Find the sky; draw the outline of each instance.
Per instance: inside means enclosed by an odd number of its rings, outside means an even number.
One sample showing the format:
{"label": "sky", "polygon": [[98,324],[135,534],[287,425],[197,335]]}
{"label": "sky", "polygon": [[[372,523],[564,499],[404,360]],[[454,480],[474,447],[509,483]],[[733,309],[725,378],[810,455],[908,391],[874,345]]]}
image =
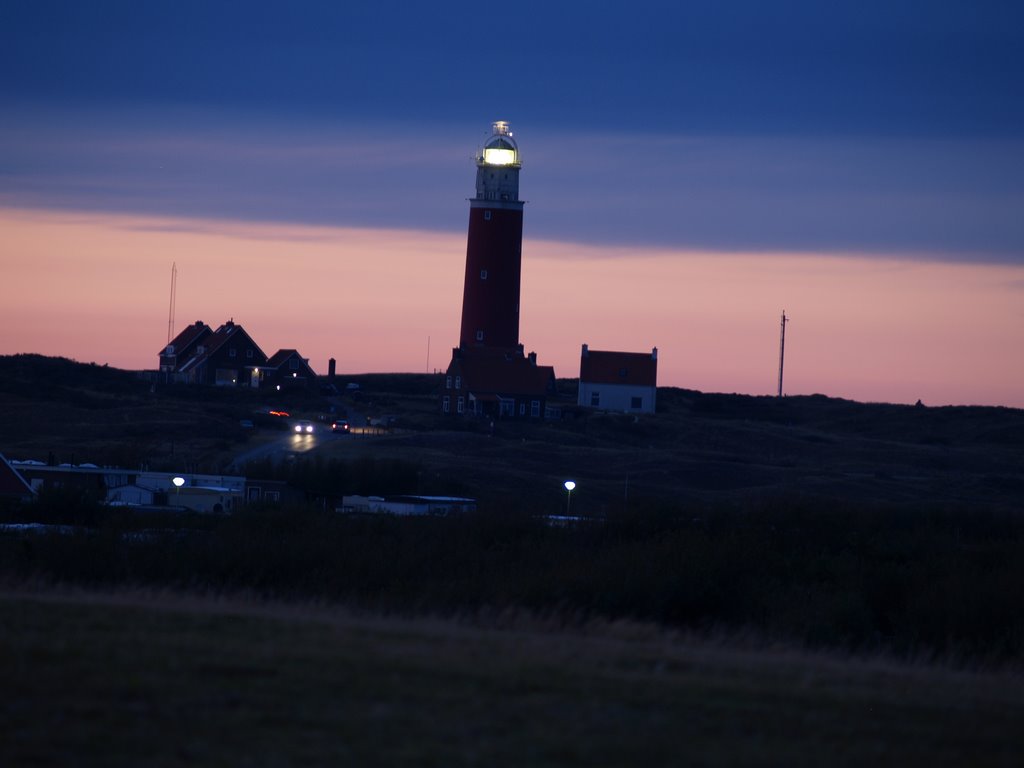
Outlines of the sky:
{"label": "sky", "polygon": [[525,211],[521,339],[561,376],[577,376],[580,349],[659,350],[659,383],[703,390],[772,394],[777,379],[779,315],[787,312],[786,391],[876,401],[1024,406],[1024,13],[1014,2],[811,1],[430,3],[2,0],[0,12],[0,354],[39,352],[133,368],[153,368],[167,334],[171,264],[178,264],[176,330],[193,321],[242,323],[266,352],[296,346],[322,374],[332,356],[345,373],[443,369],[457,340],[473,160],[495,119],[509,120],[520,146]]}

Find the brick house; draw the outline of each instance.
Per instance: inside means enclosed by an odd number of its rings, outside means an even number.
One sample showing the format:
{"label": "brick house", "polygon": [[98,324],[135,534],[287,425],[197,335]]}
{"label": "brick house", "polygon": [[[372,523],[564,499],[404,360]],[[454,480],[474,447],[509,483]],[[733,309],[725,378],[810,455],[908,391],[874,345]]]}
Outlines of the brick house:
{"label": "brick house", "polygon": [[482,347],[453,349],[453,357],[445,374],[441,397],[441,413],[459,415],[463,414],[484,415],[499,418],[541,418],[545,416],[548,398],[555,393],[555,378],[552,366],[537,366],[535,352],[524,357],[521,346],[515,350]]}

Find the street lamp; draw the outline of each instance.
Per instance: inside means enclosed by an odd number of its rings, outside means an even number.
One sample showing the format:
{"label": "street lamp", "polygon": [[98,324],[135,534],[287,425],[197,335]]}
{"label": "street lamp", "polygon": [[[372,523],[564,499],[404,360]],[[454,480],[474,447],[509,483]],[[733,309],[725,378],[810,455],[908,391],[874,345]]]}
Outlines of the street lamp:
{"label": "street lamp", "polygon": [[185,479],[180,476],[175,476],[172,480],[173,485],[176,487],[176,496],[180,495],[180,489],[185,483]]}
{"label": "street lamp", "polygon": [[571,492],[575,489],[576,485],[575,481],[569,480],[564,482],[564,486],[567,492],[567,506],[566,513],[568,517],[571,506]]}

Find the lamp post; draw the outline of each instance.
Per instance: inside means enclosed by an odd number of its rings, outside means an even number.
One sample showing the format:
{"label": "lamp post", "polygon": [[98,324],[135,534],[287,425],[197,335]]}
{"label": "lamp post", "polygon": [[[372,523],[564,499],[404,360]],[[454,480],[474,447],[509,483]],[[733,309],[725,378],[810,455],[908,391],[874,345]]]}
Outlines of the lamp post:
{"label": "lamp post", "polygon": [[575,481],[568,480],[564,482],[564,486],[567,492],[567,505],[566,514],[568,518],[570,512],[571,506],[571,492],[575,489],[576,485]]}
{"label": "lamp post", "polygon": [[172,480],[173,485],[176,487],[176,497],[180,495],[180,489],[185,483],[185,479],[180,476],[175,476]]}

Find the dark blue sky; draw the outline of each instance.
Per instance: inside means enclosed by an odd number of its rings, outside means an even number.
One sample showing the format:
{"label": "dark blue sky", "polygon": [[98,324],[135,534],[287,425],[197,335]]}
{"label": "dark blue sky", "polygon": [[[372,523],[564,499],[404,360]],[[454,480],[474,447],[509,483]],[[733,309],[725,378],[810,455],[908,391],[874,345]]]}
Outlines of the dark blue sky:
{"label": "dark blue sky", "polygon": [[[531,202],[527,235],[557,239],[747,250],[857,251],[934,255],[943,258],[1024,262],[1024,5],[1012,2],[759,2],[621,3],[177,2],[4,0],[0,16],[0,202],[10,205],[103,209],[360,225],[456,229],[465,225],[462,199],[472,191],[472,154],[492,119],[510,119],[524,149],[523,192]],[[413,211],[395,223],[396,204]]]}

